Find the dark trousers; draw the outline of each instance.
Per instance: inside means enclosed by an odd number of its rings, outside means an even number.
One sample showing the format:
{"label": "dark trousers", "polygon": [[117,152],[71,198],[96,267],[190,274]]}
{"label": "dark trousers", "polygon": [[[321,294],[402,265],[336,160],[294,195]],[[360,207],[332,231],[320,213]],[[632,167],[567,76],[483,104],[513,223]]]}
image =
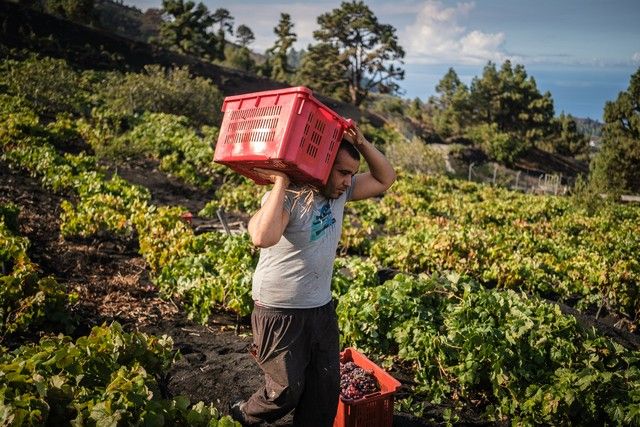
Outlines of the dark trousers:
{"label": "dark trousers", "polygon": [[339,395],[339,334],[334,304],[331,302],[324,306],[310,309],[283,309],[260,306],[256,304],[252,313],[253,349],[254,355],[265,376],[265,385],[251,396],[244,407],[244,411],[250,421],[274,422],[295,409],[293,421],[295,426],[332,426],[337,410]]}

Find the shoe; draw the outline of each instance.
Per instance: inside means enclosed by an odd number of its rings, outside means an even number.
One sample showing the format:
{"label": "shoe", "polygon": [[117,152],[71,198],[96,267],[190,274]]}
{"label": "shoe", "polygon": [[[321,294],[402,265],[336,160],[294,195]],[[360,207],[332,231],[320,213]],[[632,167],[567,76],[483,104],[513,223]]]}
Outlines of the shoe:
{"label": "shoe", "polygon": [[234,420],[240,422],[243,426],[250,426],[253,425],[246,420],[246,416],[243,409],[246,403],[243,399],[232,404],[230,408],[230,415]]}

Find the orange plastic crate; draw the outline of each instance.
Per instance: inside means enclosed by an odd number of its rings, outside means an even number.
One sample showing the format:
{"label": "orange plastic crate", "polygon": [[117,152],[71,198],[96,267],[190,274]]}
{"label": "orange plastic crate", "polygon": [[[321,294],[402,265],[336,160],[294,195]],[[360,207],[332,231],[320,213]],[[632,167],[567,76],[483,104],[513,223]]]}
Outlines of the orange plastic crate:
{"label": "orange plastic crate", "polygon": [[256,168],[277,169],[283,171],[295,182],[322,185],[326,183],[344,132],[352,123],[331,110],[316,99],[310,89],[301,86],[277,90],[258,92],[226,97],[222,107],[224,114],[214,156],[214,161],[228,166],[239,173],[252,179],[259,184],[267,184],[251,169]]}
{"label": "orange plastic crate", "polygon": [[355,349],[353,348],[347,348],[340,354],[340,359],[343,363],[351,361],[362,368],[368,370],[372,370],[381,387],[380,392],[365,396],[364,398],[356,400],[347,400],[340,397],[337,414],[332,427],[392,427],[393,420],[394,393],[401,384],[385,371]]}

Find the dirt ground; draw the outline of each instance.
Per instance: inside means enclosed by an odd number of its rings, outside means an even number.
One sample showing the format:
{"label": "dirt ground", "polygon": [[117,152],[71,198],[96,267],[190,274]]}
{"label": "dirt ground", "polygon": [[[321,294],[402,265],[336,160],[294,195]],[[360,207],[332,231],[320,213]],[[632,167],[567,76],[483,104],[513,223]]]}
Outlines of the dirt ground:
{"label": "dirt ground", "polygon": [[[0,160],[0,203],[13,202],[21,208],[19,219],[21,233],[31,241],[29,257],[42,268],[43,274],[52,275],[80,295],[79,301],[73,309],[79,320],[74,336],[86,335],[93,326],[117,321],[128,330],[137,330],[156,335],[170,335],[182,356],[172,366],[160,385],[167,396],[186,395],[193,401],[213,402],[223,413],[228,413],[229,405],[240,398],[248,398],[263,382],[262,374],[247,349],[252,338],[248,318],[237,319],[235,315],[221,311],[214,314],[205,326],[191,321],[182,314],[176,302],[161,299],[150,280],[145,261],[138,253],[137,241],[109,236],[99,236],[89,239],[64,240],[59,234],[60,202],[69,196],[45,190],[33,179],[23,172],[10,169],[6,163]],[[143,162],[137,165],[118,168],[118,173],[129,180],[146,186],[153,193],[153,203],[186,206],[191,212],[198,212],[210,198],[211,194],[182,184],[153,169],[153,163]],[[425,422],[409,415],[395,413],[393,426],[424,426]],[[404,384],[397,396],[407,395],[410,381],[406,373],[392,373]],[[5,344],[11,346],[40,338],[36,335]],[[290,415],[274,425],[281,426],[290,425]]]}

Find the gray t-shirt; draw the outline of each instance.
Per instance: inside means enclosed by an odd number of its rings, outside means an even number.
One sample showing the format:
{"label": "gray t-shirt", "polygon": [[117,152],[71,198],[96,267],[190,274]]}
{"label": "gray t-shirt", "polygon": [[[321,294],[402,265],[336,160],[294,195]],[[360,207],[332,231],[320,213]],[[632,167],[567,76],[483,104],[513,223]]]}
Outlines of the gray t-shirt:
{"label": "gray t-shirt", "polygon": [[[297,197],[290,191],[285,192],[284,209],[290,212],[289,222],[279,242],[273,246],[261,249],[258,264],[253,277],[252,294],[254,301],[264,306],[283,308],[311,308],[323,306],[331,300],[331,282],[335,257],[341,233],[344,208],[346,202],[350,197],[355,181],[353,177],[352,184],[346,192],[336,199],[329,199],[318,193],[314,193],[312,206],[305,206],[304,197]],[[262,200],[264,204],[269,191]]]}

